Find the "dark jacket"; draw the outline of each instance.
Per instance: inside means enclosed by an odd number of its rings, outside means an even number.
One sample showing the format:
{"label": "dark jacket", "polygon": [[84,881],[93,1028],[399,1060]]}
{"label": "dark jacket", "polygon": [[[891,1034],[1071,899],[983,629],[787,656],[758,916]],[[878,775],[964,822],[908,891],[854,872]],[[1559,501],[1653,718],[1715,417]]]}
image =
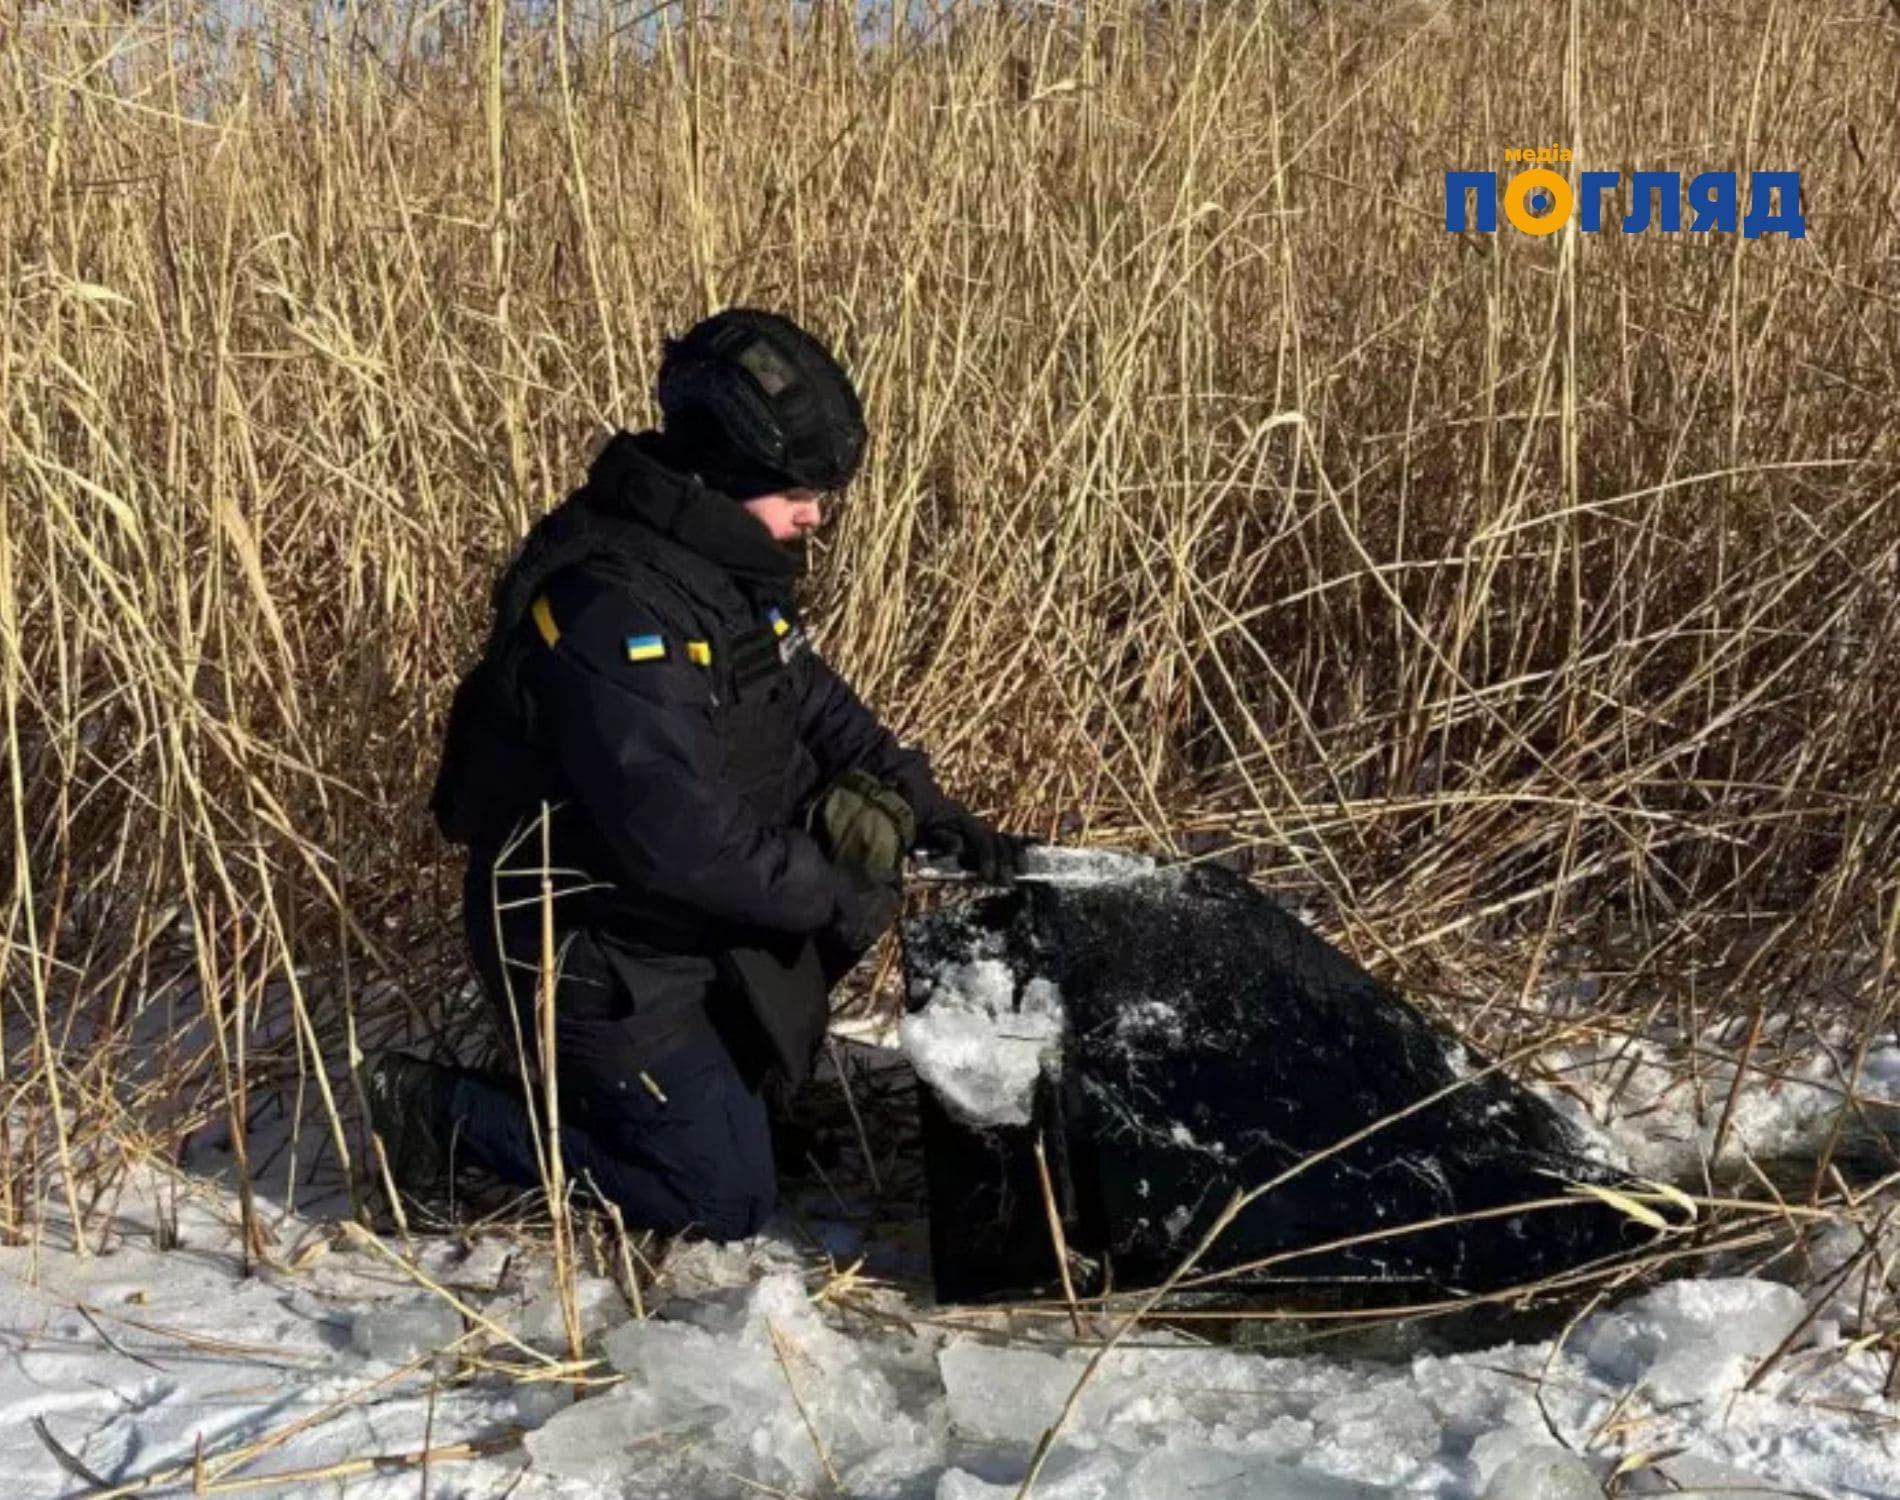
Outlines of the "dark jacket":
{"label": "dark jacket", "polygon": [[781,1060],[795,1077],[823,1032],[823,988],[805,943],[831,926],[857,889],[799,825],[810,800],[840,771],[860,767],[900,788],[925,824],[946,804],[923,754],[903,747],[805,640],[791,593],[799,559],[740,506],[671,466],[656,435],[619,433],[592,465],[587,484],[539,523],[495,588],[496,619],[484,656],[456,693],[434,806],[445,832],[470,846],[465,912],[486,980],[505,955],[517,1014],[529,1014],[541,942],[538,869],[544,865],[540,805],[550,803],[544,863],[554,872],[557,943],[579,934],[599,946],[623,993],[604,997],[656,1051],[682,1039],[736,951],[778,955],[790,994],[752,996]]}

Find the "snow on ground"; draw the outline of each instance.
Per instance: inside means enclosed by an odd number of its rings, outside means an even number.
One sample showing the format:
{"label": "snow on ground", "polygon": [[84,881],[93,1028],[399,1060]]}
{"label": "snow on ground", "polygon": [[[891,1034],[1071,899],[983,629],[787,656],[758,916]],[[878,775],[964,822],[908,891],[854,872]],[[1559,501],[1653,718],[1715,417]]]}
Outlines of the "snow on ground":
{"label": "snow on ground", "polygon": [[1736,1095],[1719,1161],[1714,1152],[1735,1076],[1732,1050],[1718,1033],[1702,1040],[1696,1079],[1684,1065],[1682,1051],[1654,1040],[1553,1049],[1540,1060],[1540,1072],[1558,1083],[1541,1090],[1608,1160],[1655,1180],[1696,1182],[1711,1168],[1734,1169],[1747,1156],[1761,1162],[1812,1157],[1827,1143],[1843,1105],[1852,1099],[1846,1138],[1851,1142],[1900,1135],[1900,1046],[1871,1048],[1856,1077],[1852,1071],[1854,1048],[1846,1037],[1819,1037],[1794,1067],[1762,1065],[1751,1072]]}
{"label": "snow on ground", "polygon": [[[1612,1493],[1900,1500],[1900,1406],[1888,1392],[1894,1350],[1862,1325],[1900,1256],[1900,1232],[1877,1239],[1870,1275],[1860,1231],[1841,1223],[1773,1264],[1784,1285],[1733,1261],[1599,1309],[1557,1338],[1461,1353],[1352,1358],[1252,1352],[1145,1327],[1098,1361],[1058,1323],[931,1306],[909,1255],[888,1231],[781,1220],[747,1246],[674,1246],[638,1320],[612,1282],[588,1277],[577,1292],[589,1353],[602,1360],[583,1396],[545,1371],[565,1347],[561,1310],[539,1255],[502,1236],[416,1239],[414,1266],[480,1317],[473,1323],[398,1266],[334,1231],[338,1187],[300,1192],[298,1213],[262,1201],[277,1264],[242,1272],[232,1200],[207,1178],[161,1215],[159,1179],[133,1175],[103,1252],[82,1260],[54,1244],[0,1249],[0,1465],[18,1496],[77,1496],[164,1475],[147,1493],[188,1493],[198,1452],[206,1480],[254,1485],[249,1494],[663,1500],[845,1495],[871,1500],[1012,1500],[1051,1425],[1061,1423],[1032,1491],[1043,1500],[1585,1500]],[[1546,1091],[1612,1155],[1648,1176],[1695,1181],[1710,1151],[1732,1074],[1712,1058],[1692,1090],[1658,1043],[1551,1055]],[[991,1122],[1012,1119],[1060,1031],[1053,987],[1011,1009],[1010,985],[979,958],[934,980],[939,1024],[903,1037],[918,1067],[954,1107]],[[1813,1059],[1782,1079],[1749,1075],[1737,1098],[1727,1150],[1793,1156],[1816,1149],[1848,1094],[1824,1038]],[[1865,1114],[1890,1131],[1900,1107],[1900,1049],[1870,1055],[1852,1090]],[[860,1246],[901,1283],[868,1281],[829,1258]],[[1132,872],[1110,862],[1047,873],[1110,880]],[[156,1249],[158,1223],[175,1224],[176,1249]],[[436,1453],[425,1482],[414,1455]]]}
{"label": "snow on ground", "polygon": [[[113,1484],[182,1467],[187,1491],[195,1447],[202,1442],[208,1478],[220,1478],[222,1456],[305,1421],[311,1425],[229,1477],[323,1468],[346,1460],[421,1449],[432,1429],[435,1444],[500,1434],[516,1412],[517,1394],[504,1382],[458,1387],[440,1385],[423,1372],[391,1379],[406,1349],[403,1328],[425,1322],[432,1339],[447,1331],[434,1300],[391,1266],[324,1254],[321,1236],[305,1239],[306,1271],[242,1276],[233,1235],[222,1215],[188,1204],[179,1216],[177,1249],[154,1249],[150,1215],[128,1217],[106,1251],[84,1260],[53,1246],[0,1249],[0,1465],[20,1496],[80,1495],[92,1487],[61,1468],[33,1421],[89,1472]],[[352,1495],[415,1495],[413,1475],[353,1479]],[[492,1280],[501,1257],[499,1245],[454,1272],[458,1281]],[[452,1275],[453,1252],[445,1244],[431,1248],[435,1272]],[[257,1493],[322,1493],[315,1485],[293,1484]]]}
{"label": "snow on ground", "polygon": [[[198,1206],[179,1216],[180,1248],[152,1249],[148,1223],[129,1211],[107,1252],[83,1261],[53,1248],[0,1250],[0,1458],[21,1496],[81,1496],[89,1486],[61,1469],[31,1419],[104,1482],[188,1467],[200,1441],[211,1478],[233,1448],[290,1433],[229,1477],[242,1480],[473,1442],[499,1451],[432,1467],[431,1495],[717,1500],[770,1493],[918,1500],[1006,1500],[1017,1493],[1043,1431],[1059,1419],[1093,1351],[993,1313],[942,1313],[892,1287],[837,1277],[775,1233],[746,1246],[677,1248],[650,1318],[634,1320],[611,1282],[582,1282],[583,1325],[619,1380],[576,1400],[564,1382],[523,1383],[426,1355],[465,1334],[466,1322],[392,1264],[290,1220],[277,1226],[283,1260],[302,1269],[240,1274],[229,1216]],[[1667,1283],[1586,1319],[1563,1340],[1386,1361],[1262,1355],[1144,1328],[1099,1363],[1043,1467],[1034,1493],[1046,1500],[1198,1500],[1213,1494],[1272,1500],[1580,1500],[1629,1455],[1667,1455],[1626,1475],[1625,1492],[1900,1497],[1900,1408],[1882,1394],[1891,1355],[1852,1338],[1857,1298],[1740,1276]],[[418,1240],[420,1268],[497,1326],[558,1353],[561,1319],[541,1268],[507,1241]],[[418,1495],[415,1467],[269,1485],[251,1494]],[[526,1368],[532,1362],[476,1327],[464,1344]],[[1781,1351],[1752,1391],[1749,1377]]]}

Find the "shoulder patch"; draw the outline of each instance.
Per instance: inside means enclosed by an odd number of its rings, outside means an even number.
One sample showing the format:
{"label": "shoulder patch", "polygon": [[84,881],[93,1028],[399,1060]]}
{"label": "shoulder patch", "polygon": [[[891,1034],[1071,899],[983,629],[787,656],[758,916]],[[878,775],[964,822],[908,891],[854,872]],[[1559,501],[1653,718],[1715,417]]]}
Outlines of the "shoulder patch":
{"label": "shoulder patch", "polygon": [[641,662],[655,660],[663,660],[668,656],[665,638],[659,634],[640,634],[627,636],[624,643],[625,657],[630,662]]}

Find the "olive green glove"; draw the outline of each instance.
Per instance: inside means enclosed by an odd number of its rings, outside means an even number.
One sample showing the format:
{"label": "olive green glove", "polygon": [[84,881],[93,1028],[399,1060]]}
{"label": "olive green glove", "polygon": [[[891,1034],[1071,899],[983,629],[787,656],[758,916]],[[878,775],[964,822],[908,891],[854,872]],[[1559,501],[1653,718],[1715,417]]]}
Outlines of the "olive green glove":
{"label": "olive green glove", "polygon": [[811,807],[807,826],[832,863],[857,868],[875,879],[896,886],[901,885],[904,858],[916,838],[915,816],[902,794],[866,772],[856,769],[843,772]]}

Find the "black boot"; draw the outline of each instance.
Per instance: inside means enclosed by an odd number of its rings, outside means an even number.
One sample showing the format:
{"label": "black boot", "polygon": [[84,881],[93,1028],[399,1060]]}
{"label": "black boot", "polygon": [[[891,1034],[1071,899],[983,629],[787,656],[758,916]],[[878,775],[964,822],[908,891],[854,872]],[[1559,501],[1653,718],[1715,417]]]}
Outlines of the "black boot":
{"label": "black boot", "polygon": [[400,1192],[406,1197],[429,1203],[446,1197],[452,1180],[452,1097],[457,1075],[454,1070],[402,1053],[390,1052],[371,1057],[364,1071],[364,1083],[372,1130],[380,1137],[390,1176]]}

